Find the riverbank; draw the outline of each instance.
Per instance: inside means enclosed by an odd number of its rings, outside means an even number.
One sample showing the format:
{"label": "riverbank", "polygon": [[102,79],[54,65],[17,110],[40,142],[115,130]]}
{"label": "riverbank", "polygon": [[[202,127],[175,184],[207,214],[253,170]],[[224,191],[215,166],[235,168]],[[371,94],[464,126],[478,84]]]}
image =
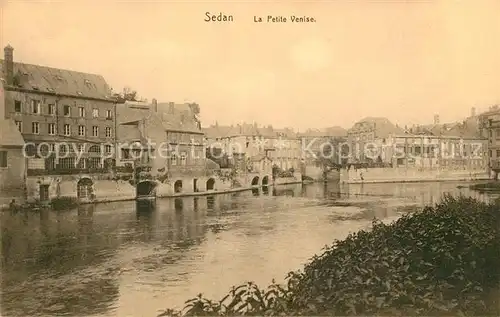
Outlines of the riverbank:
{"label": "riverbank", "polygon": [[496,181],[495,182],[491,182],[476,184],[469,186],[470,189],[475,190],[481,192],[487,192],[485,191],[492,192],[500,192],[500,182]]}
{"label": "riverbank", "polygon": [[76,207],[77,205],[100,204],[114,202],[121,202],[146,199],[149,200],[153,199],[174,198],[205,196],[218,195],[241,192],[248,191],[256,189],[295,184],[301,184],[303,181],[298,181],[294,178],[286,179],[267,185],[257,185],[219,190],[211,190],[200,192],[188,192],[169,194],[157,194],[153,196],[148,196],[138,197],[130,195],[119,195],[109,198],[98,197],[93,200],[82,200],[78,201],[75,197],[68,197],[64,196],[59,198],[54,198],[47,202],[36,202],[24,204],[17,204],[14,206],[1,206],[0,211],[17,210],[15,211],[26,210],[36,210],[53,208],[54,205],[56,210],[70,209]]}
{"label": "riverbank", "polygon": [[480,170],[459,170],[430,168],[424,169],[399,167],[401,168],[374,168],[341,170],[340,177],[341,183],[351,184],[374,183],[407,183],[430,182],[470,181],[476,181],[489,180],[490,176],[486,171]]}
{"label": "riverbank", "polygon": [[471,198],[453,198],[447,197],[443,203],[410,213],[387,225],[375,221],[371,230],[352,234],[342,241],[335,242],[320,255],[313,258],[302,270],[289,274],[286,285],[271,284],[266,290],[249,283],[236,287],[221,301],[210,301],[200,296],[188,301],[184,313],[168,310],[160,316],[199,315],[212,316],[235,315],[423,315],[431,316],[442,315],[472,315],[497,316],[500,312],[500,202],[485,204]]}

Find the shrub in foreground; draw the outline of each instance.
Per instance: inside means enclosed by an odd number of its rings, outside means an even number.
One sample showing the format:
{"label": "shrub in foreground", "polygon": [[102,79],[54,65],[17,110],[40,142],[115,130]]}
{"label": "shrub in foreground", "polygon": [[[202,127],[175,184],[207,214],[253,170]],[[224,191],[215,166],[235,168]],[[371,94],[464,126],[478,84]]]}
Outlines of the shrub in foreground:
{"label": "shrub in foreground", "polygon": [[[349,235],[345,240],[335,242],[320,255],[313,258],[302,271],[290,273],[284,286],[273,284],[263,291],[251,283],[234,288],[226,297],[219,301],[209,301],[200,295],[188,302],[183,314],[188,316],[257,315],[422,315],[430,316],[449,315],[496,315],[500,314],[498,302],[500,291],[500,203],[486,204],[464,197],[457,198],[447,197],[440,204],[405,215],[390,225],[374,222],[372,230]],[[168,310],[162,316],[180,315],[181,313]]]}

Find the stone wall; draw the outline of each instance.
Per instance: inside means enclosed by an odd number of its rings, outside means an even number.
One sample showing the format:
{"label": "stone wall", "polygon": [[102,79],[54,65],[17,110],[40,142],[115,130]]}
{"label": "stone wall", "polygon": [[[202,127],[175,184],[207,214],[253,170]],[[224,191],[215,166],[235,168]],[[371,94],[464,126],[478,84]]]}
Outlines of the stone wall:
{"label": "stone wall", "polygon": [[21,149],[3,148],[0,145],[0,151],[7,151],[7,167],[3,168],[0,168],[0,208],[8,207],[13,198],[18,203],[23,203],[25,194],[25,184],[24,180],[26,163]]}
{"label": "stone wall", "polygon": [[341,182],[348,183],[361,183],[394,182],[402,182],[409,181],[413,182],[424,181],[471,180],[488,179],[489,175],[486,171],[461,169],[433,169],[411,168],[378,168],[358,169],[356,170],[351,168],[349,171],[342,169],[340,175]]}
{"label": "stone wall", "polygon": [[[97,176],[91,175],[83,175],[78,177],[58,176],[50,176],[28,177],[26,182],[28,202],[35,202],[40,200],[40,189],[41,185],[49,185],[49,200],[60,197],[71,197],[78,198],[77,191],[77,185],[79,180],[83,178],[89,178],[93,184],[92,186],[95,197],[92,201],[98,202],[115,201],[135,199],[136,195],[135,187],[126,181],[118,180],[118,181],[103,179],[102,175]],[[83,202],[90,202],[90,200],[83,200]]]}

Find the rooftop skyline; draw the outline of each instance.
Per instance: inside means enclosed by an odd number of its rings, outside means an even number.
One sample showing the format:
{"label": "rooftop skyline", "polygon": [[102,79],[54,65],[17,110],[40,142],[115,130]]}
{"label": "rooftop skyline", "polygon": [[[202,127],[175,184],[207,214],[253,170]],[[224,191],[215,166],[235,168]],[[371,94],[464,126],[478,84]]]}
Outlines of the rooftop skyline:
{"label": "rooftop skyline", "polygon": [[[356,122],[366,117],[385,117],[398,125],[432,123],[434,114],[439,114],[441,123],[459,121],[468,116],[472,106],[480,112],[500,102],[500,18],[500,1],[460,2],[447,1],[390,3],[375,2],[295,3],[288,4],[207,2],[121,3],[106,1],[91,4],[80,1],[54,2],[3,2],[0,6],[1,22],[0,44],[14,46],[14,61],[99,74],[118,92],[126,85],[137,91],[141,97],[176,102],[193,101],[200,104],[202,123],[227,125],[254,121],[279,127],[294,127],[302,130],[335,126],[349,128]],[[310,15],[318,21],[313,24],[257,24],[253,22],[253,15]],[[234,16],[233,23],[208,23],[204,21],[206,11],[217,13],[221,11]]]}

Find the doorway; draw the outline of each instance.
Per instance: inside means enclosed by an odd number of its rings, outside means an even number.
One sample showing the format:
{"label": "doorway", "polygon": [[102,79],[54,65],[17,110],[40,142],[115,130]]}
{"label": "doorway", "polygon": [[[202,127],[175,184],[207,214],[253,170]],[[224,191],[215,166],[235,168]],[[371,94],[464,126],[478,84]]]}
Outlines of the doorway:
{"label": "doorway", "polygon": [[40,197],[40,201],[48,201],[49,199],[49,185],[40,185],[39,190]]}

